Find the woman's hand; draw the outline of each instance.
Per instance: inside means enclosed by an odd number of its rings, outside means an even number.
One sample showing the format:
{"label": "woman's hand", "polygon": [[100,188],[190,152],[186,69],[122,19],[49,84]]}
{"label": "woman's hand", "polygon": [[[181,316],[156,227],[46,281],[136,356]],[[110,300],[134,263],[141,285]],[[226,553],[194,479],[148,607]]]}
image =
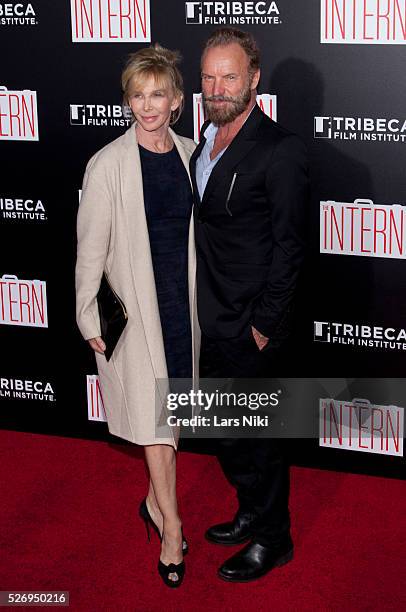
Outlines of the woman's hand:
{"label": "woman's hand", "polygon": [[104,342],[101,337],[97,337],[93,338],[88,340],[88,341],[92,349],[96,352],[103,355],[106,348],[106,346]]}

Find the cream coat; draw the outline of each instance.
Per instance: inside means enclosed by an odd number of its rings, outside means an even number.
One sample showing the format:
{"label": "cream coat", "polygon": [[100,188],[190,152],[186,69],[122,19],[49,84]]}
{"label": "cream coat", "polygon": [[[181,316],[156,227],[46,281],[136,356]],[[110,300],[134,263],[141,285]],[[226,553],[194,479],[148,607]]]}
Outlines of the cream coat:
{"label": "cream coat", "polygon": [[[100,354],[95,354],[109,430],[112,434],[141,445],[163,443],[177,447],[177,431],[169,429],[157,438],[155,429],[156,379],[167,379],[167,371],[144,204],[141,166],[135,128],[133,124],[123,135],[100,150],[89,161],[85,173],[77,223],[78,247],[76,269],[76,320],[81,333],[86,340],[101,335],[96,297],[104,269],[113,288],[124,302],[128,315],[127,325],[109,362]],[[200,334],[197,319],[195,277],[196,265],[192,219],[189,231],[188,260],[189,301],[193,346],[193,373],[197,377]],[[189,174],[189,159],[196,145],[192,140],[178,136],[170,129],[170,134]]]}

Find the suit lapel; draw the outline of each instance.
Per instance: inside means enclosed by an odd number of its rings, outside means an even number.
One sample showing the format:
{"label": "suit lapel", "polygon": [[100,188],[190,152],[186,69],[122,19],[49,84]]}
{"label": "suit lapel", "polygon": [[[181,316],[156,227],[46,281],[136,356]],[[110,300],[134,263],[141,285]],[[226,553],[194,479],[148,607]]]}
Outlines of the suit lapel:
{"label": "suit lapel", "polygon": [[205,128],[209,125],[209,121],[202,125],[201,133],[201,137],[199,143],[197,147],[193,153],[190,160],[190,174],[195,198],[195,202],[199,205],[201,204],[200,196],[197,184],[196,177],[196,165],[197,161],[206,142],[206,138],[204,136]]}
{"label": "suit lapel", "polygon": [[241,161],[256,144],[256,133],[259,125],[262,119],[263,113],[256,104],[247,120],[216,164],[212,171],[204,192],[203,199],[201,202],[196,179],[196,163],[206,142],[204,135],[205,130],[208,126],[210,122],[206,122],[202,127],[200,141],[191,158],[190,163],[190,171],[195,200],[198,205],[204,204],[207,199],[213,190],[216,184],[224,175],[229,173],[235,165]]}
{"label": "suit lapel", "polygon": [[211,173],[203,195],[202,204],[203,206],[210,196],[219,180],[230,174],[232,169],[241,161],[256,144],[255,140],[237,142],[238,134],[237,135],[227,149],[220,159],[216,164]]}
{"label": "suit lapel", "polygon": [[203,206],[210,196],[218,181],[226,175],[230,174],[232,170],[250,151],[257,143],[256,133],[260,122],[261,122],[263,114],[259,107],[256,104],[248,118],[219,160],[213,169],[205,189],[202,201]]}

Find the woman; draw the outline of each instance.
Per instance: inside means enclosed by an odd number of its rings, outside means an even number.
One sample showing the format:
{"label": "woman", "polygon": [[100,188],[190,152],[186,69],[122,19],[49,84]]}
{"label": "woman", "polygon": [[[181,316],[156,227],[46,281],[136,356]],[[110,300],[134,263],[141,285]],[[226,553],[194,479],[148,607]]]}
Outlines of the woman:
{"label": "woman", "polygon": [[[191,218],[192,198],[188,164],[195,145],[192,140],[178,136],[170,127],[180,116],[184,99],[182,78],[177,66],[179,55],[157,45],[132,53],[122,74],[124,101],[132,110],[135,121],[123,135],[96,153],[87,164],[77,222],[78,248],[76,271],[77,320],[81,333],[95,352],[109,430],[113,434],[145,447],[145,454],[150,476],[148,496],[140,504],[140,513],[147,526],[152,525],[162,540],[158,569],[165,583],[173,588],[181,585],[185,569],[183,555],[187,548],[177,507],[176,490],[176,463],[177,433],[170,430],[164,437],[157,437],[155,410],[155,386],[158,379],[192,377],[197,369],[200,337],[195,306],[195,260],[193,226]],[[109,362],[104,355],[105,345],[102,339],[96,298],[104,270],[113,289],[125,304],[128,321]]]}

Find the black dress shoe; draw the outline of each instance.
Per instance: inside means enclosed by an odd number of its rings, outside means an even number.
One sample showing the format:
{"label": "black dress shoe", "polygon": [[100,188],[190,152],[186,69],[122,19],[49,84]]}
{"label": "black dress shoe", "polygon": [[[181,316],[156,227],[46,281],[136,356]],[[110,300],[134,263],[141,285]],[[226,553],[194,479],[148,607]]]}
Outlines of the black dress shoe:
{"label": "black dress shoe", "polygon": [[289,562],[293,557],[293,545],[291,539],[285,546],[276,548],[267,547],[255,542],[251,542],[224,563],[220,568],[218,572],[219,577],[226,581],[235,582],[248,582],[259,578],[267,573],[274,568],[281,566]]}
{"label": "black dress shoe", "polygon": [[237,513],[233,521],[212,526],[206,532],[205,536],[208,541],[219,544],[228,545],[234,545],[246,542],[251,538],[251,526],[255,519],[254,514],[242,513]]}

